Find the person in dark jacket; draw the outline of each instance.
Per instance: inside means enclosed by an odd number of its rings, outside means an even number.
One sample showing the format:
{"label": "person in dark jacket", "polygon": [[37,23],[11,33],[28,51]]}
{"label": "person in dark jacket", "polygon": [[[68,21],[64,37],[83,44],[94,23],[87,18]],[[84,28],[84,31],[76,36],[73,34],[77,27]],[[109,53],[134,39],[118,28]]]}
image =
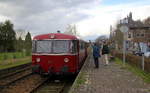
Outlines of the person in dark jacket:
{"label": "person in dark jacket", "polygon": [[100,52],[100,48],[95,42],[93,47],[92,45],[93,49],[93,55],[95,66],[95,68],[99,68],[99,62]]}
{"label": "person in dark jacket", "polygon": [[109,63],[108,59],[109,49],[108,44],[105,42],[104,42],[102,50],[102,55],[104,55],[104,59],[106,63],[107,66]]}

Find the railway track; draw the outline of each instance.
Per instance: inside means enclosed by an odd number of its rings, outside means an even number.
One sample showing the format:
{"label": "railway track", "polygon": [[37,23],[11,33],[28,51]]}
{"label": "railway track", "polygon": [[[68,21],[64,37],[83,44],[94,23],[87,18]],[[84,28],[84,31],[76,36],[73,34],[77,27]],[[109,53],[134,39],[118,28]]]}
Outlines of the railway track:
{"label": "railway track", "polygon": [[[1,73],[3,73],[1,77],[0,75],[0,93],[29,93],[42,84],[43,84],[44,81],[45,83],[46,78],[42,79],[44,78],[40,78],[42,77],[39,75],[32,74],[32,70],[30,65],[26,65],[22,67],[12,68],[12,70],[4,70],[4,72],[1,71]],[[13,70],[14,68],[14,72]]]}
{"label": "railway track", "polygon": [[55,77],[52,77],[49,79],[42,85],[30,93],[68,93],[68,92],[72,85],[75,79],[75,76],[69,76],[57,77],[53,76]]}
{"label": "railway track", "polygon": [[[63,91],[66,90],[64,91],[68,91],[68,90],[69,89],[73,82],[72,80],[70,84],[70,79],[68,84],[68,79],[67,81],[65,80],[58,81],[56,80],[57,81],[48,78],[44,78],[39,75],[35,74],[31,74],[21,79],[17,80],[17,81],[10,84],[6,87],[1,90],[0,93],[68,93]],[[67,88],[68,88],[68,89],[65,89]]]}
{"label": "railway track", "polygon": [[5,73],[0,77],[0,80],[6,78],[10,76],[13,76],[14,75],[25,71],[31,69],[31,66],[29,66],[24,68],[18,69],[18,70],[13,72]]}
{"label": "railway track", "polygon": [[[30,66],[23,68],[12,73],[7,73],[7,74],[0,77],[0,93],[66,93],[68,92],[63,92],[65,88],[68,83],[67,84],[68,80],[66,83],[66,80],[55,81],[55,78],[51,78],[53,79],[46,77],[48,78],[44,78],[37,74],[32,74],[31,66]],[[69,85],[70,86],[73,84]],[[70,80],[69,81],[70,83]]]}
{"label": "railway track", "polygon": [[0,79],[2,79],[6,77],[10,76],[14,74],[19,73],[29,68],[31,68],[31,63],[27,63],[27,64],[20,65],[18,66],[5,69],[0,69]]}
{"label": "railway track", "polygon": [[4,76],[0,78],[0,88],[2,88],[6,87],[12,83],[13,83],[23,78],[24,78],[29,75],[32,74],[31,67],[27,67],[25,68],[24,68],[20,70],[16,71],[18,72],[13,73],[9,73]]}
{"label": "railway track", "polygon": [[52,81],[48,82],[41,86],[41,87],[34,91],[31,92],[33,93],[63,93],[64,88],[67,83],[63,81],[61,82],[62,81],[59,82]]}
{"label": "railway track", "polygon": [[47,79],[48,78],[40,78],[42,77],[36,74],[31,74],[29,75],[28,75],[25,77],[14,82],[10,84],[6,87],[2,89],[0,93],[30,93],[35,89],[44,83]]}

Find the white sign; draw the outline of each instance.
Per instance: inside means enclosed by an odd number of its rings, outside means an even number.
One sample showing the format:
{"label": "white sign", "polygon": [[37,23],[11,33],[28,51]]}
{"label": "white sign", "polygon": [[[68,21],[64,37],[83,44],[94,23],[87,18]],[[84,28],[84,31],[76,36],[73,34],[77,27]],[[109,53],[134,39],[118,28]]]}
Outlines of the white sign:
{"label": "white sign", "polygon": [[128,32],[129,28],[126,26],[124,25],[120,27],[121,32],[125,33]]}

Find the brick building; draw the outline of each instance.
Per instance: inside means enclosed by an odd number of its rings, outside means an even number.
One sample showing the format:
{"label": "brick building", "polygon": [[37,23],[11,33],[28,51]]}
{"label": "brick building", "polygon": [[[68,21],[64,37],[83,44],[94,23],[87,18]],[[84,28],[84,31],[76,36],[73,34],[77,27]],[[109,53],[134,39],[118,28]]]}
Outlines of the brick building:
{"label": "brick building", "polygon": [[[127,48],[132,51],[141,51],[141,47],[142,47],[146,48],[144,51],[147,51],[147,48],[149,48],[150,48],[150,25],[146,25],[139,20],[135,21],[132,19],[132,14],[130,11],[129,16],[128,16],[124,19],[127,19],[128,23],[126,24],[129,28],[127,39]],[[120,25],[122,25],[121,23]]]}
{"label": "brick building", "polygon": [[141,27],[130,27],[130,31],[128,33],[128,38],[132,38],[130,39],[134,42],[142,42],[146,43],[150,42],[150,27],[148,26],[143,26]]}

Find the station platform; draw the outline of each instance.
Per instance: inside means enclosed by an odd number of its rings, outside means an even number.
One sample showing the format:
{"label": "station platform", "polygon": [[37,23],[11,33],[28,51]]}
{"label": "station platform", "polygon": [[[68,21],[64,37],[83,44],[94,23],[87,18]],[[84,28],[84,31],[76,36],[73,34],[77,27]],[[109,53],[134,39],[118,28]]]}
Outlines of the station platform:
{"label": "station platform", "polygon": [[69,93],[150,93],[150,84],[144,83],[144,82],[141,78],[137,76],[133,73],[126,69],[123,69],[123,67],[115,62],[110,62],[108,66],[105,66],[105,62],[101,61],[103,60],[103,57],[99,58],[99,63],[100,61],[99,67],[98,69],[94,68],[94,62],[93,58],[92,53],[90,53],[85,62],[73,85]]}

